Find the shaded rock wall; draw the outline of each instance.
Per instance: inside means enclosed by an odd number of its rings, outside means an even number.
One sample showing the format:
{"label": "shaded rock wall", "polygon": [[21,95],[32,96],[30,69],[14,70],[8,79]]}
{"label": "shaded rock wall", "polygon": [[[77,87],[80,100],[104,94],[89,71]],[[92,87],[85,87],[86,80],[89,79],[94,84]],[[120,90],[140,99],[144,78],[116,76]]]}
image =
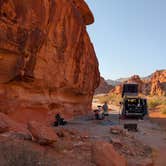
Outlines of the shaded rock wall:
{"label": "shaded rock wall", "polygon": [[36,120],[34,119],[49,121],[56,112],[60,112],[69,117],[76,115],[82,114],[89,111],[91,107],[92,96],[99,83],[99,78],[98,63],[93,46],[86,31],[86,25],[93,23],[94,19],[92,14],[84,0],[48,0],[36,1],[30,0],[26,1],[22,0],[0,0],[0,105],[1,103],[0,112],[6,112],[18,121]]}
{"label": "shaded rock wall", "polygon": [[95,91],[96,96],[98,94],[108,93],[112,88],[113,90],[114,86],[108,84],[103,77],[100,77],[100,83],[98,87]]}

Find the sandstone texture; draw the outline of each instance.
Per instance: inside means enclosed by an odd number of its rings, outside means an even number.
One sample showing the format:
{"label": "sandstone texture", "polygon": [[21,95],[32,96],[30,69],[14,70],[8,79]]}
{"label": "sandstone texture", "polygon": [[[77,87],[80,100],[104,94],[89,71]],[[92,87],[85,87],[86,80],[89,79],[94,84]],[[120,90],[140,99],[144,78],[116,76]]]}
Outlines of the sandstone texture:
{"label": "sandstone texture", "polygon": [[28,128],[35,140],[40,144],[45,145],[49,145],[57,141],[58,137],[55,132],[51,127],[48,127],[44,125],[41,123],[34,121],[32,121],[28,123]]}
{"label": "sandstone texture", "polygon": [[3,133],[8,131],[9,129],[9,125],[7,121],[1,113],[0,115],[0,133]]}
{"label": "sandstone texture", "polygon": [[98,87],[95,91],[96,96],[98,94],[108,93],[112,88],[113,90],[113,86],[108,84],[103,77],[100,77],[100,83]]}
{"label": "sandstone texture", "polygon": [[12,138],[14,137],[18,138],[31,140],[31,135],[27,128],[27,126],[22,124],[23,123],[18,123],[16,122],[7,115],[3,113],[0,113],[0,133],[4,133],[4,136]]}
{"label": "sandstone texture", "polygon": [[44,122],[53,122],[55,113],[59,112],[64,116],[68,118],[88,112],[91,108],[91,103],[94,91],[97,87],[100,80],[98,68],[98,63],[93,46],[86,30],[86,26],[94,22],[94,18],[89,8],[84,0],[44,0],[38,1],[30,0],[26,1],[12,0],[0,0],[0,106],[0,112],[7,113],[10,117],[19,122],[27,123],[28,121],[37,120]]}
{"label": "sandstone texture", "polygon": [[153,95],[163,96],[166,95],[166,70],[160,70],[162,71],[157,71],[152,75],[151,82],[151,87],[150,94]]}

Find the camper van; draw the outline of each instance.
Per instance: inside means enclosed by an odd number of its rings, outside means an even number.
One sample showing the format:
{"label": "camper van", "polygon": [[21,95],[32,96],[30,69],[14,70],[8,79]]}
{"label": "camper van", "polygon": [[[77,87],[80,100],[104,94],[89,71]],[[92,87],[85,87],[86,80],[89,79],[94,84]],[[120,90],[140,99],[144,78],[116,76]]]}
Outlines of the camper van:
{"label": "camper van", "polygon": [[124,84],[123,87],[122,96],[121,109],[121,113],[122,117],[136,117],[142,119],[143,119],[143,118],[147,113],[148,112],[147,107],[147,100],[138,96],[138,84]]}

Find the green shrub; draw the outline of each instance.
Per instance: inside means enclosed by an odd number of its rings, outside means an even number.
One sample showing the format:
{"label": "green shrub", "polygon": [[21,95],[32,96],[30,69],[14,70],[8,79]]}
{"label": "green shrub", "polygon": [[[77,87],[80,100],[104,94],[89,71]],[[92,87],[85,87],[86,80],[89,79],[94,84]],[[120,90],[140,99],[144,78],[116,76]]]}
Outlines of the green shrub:
{"label": "green shrub", "polygon": [[150,109],[156,108],[157,106],[162,105],[166,105],[166,97],[162,96],[164,97],[160,97],[154,96],[156,97],[152,97],[148,99],[148,105]]}

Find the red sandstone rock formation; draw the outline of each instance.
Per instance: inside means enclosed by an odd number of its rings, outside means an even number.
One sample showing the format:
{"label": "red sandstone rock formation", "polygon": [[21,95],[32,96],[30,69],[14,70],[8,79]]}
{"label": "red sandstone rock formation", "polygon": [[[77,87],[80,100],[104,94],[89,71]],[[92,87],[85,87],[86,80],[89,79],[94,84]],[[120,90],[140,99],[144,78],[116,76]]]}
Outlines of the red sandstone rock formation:
{"label": "red sandstone rock formation", "polygon": [[32,121],[28,123],[28,128],[32,135],[36,140],[39,144],[44,145],[48,145],[52,144],[57,141],[58,137],[55,132],[51,127],[48,127],[42,124],[43,123],[34,122],[36,121]]}
{"label": "red sandstone rock formation", "polygon": [[31,140],[31,135],[28,129],[27,130],[27,126],[20,123],[18,123],[13,120],[5,114],[4,113],[0,113],[0,133],[5,133],[5,136],[7,136],[11,138],[18,138]]}
{"label": "red sandstone rock formation", "polygon": [[152,75],[151,82],[151,89],[150,94],[152,95],[156,95],[161,96],[166,95],[166,70],[160,70],[162,71],[157,71]]}
{"label": "red sandstone rock formation", "polygon": [[100,77],[100,82],[99,87],[95,90],[95,94],[97,94],[108,93],[112,88],[113,90],[113,86],[112,85],[108,85],[106,81],[105,81],[103,77]]}
{"label": "red sandstone rock formation", "polygon": [[110,93],[113,93],[117,95],[121,95],[123,88],[123,84],[126,83],[134,83],[138,84],[138,87],[139,93],[143,93],[144,89],[145,89],[145,85],[143,81],[144,80],[140,80],[142,79],[137,75],[133,75],[131,78],[126,81],[125,80],[122,84],[118,85],[113,89],[112,89]]}
{"label": "red sandstone rock formation", "polygon": [[93,94],[99,83],[99,75],[97,58],[96,58],[93,46],[86,31],[86,25],[93,23],[94,19],[92,14],[84,0],[43,0],[39,1],[29,0],[27,2],[15,0],[0,0],[0,106],[0,112],[4,112],[9,114],[9,116],[20,122],[27,122],[31,120],[49,121],[53,120],[53,116],[56,112],[60,112],[68,117],[85,113],[91,108],[91,103]]}
{"label": "red sandstone rock formation", "polygon": [[116,87],[112,89],[109,93],[113,94],[120,95],[122,94],[123,86],[123,84],[119,84],[121,85],[114,86]]}
{"label": "red sandstone rock formation", "polygon": [[[150,79],[146,80],[141,79],[138,75],[135,75],[133,76],[128,80],[123,83],[137,83],[139,87],[139,93],[146,95],[150,95],[155,96],[153,95],[162,96],[166,95],[166,70],[161,70],[153,73]],[[118,85],[113,89],[109,92],[111,93],[119,95],[122,93],[123,85],[124,84],[119,84],[121,85]]]}

